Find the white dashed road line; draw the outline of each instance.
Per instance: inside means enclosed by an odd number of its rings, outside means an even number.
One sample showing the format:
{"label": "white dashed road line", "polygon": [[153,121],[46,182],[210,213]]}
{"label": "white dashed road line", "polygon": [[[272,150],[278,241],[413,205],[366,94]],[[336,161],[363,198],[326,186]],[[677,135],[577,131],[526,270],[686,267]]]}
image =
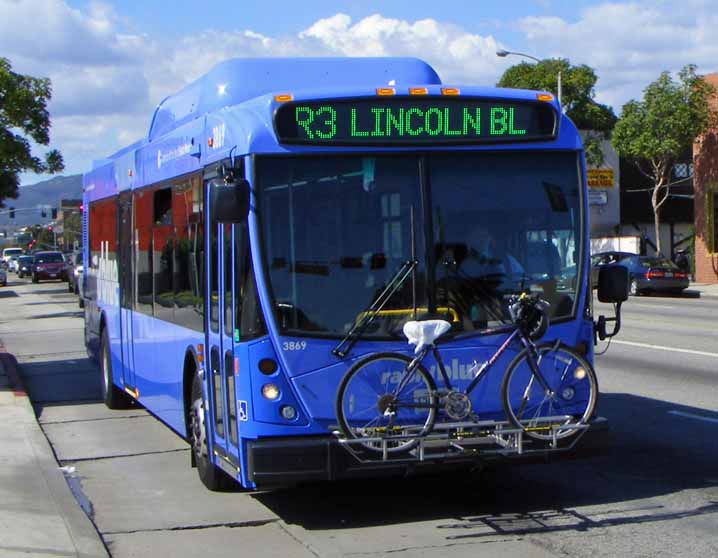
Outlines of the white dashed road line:
{"label": "white dashed road line", "polygon": [[613,339],[612,343],[622,345],[658,350],[681,353],[718,358],[718,353],[709,352],[696,350],[673,347],[669,347],[644,343],[621,340],[617,340]]}

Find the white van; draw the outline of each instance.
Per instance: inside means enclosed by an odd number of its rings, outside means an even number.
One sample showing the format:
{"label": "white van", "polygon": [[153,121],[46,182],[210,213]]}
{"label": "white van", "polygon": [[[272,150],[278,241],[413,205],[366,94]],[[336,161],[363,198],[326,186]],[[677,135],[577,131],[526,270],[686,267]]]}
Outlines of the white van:
{"label": "white van", "polygon": [[15,247],[16,248],[4,248],[2,252],[2,262],[8,262],[13,255],[18,257],[23,255],[23,249]]}

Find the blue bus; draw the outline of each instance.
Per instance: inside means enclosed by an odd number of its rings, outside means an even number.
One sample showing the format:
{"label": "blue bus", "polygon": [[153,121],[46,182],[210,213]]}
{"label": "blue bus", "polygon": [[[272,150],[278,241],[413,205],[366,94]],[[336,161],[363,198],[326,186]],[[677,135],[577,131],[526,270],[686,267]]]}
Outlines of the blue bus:
{"label": "blue bus", "polygon": [[[595,331],[588,265],[588,207],[584,157],[579,134],[550,93],[445,84],[426,62],[410,58],[230,59],[158,105],[150,121],[147,137],[94,164],[83,183],[85,336],[88,353],[101,364],[104,402],[112,409],[138,403],[191,444],[191,463],[208,489],[221,489],[233,480],[248,488],[416,469],[410,459],[367,464],[338,440],[334,407],[337,388],[348,368],[360,358],[382,351],[411,352],[401,331],[406,320],[436,315],[452,323],[441,349],[451,382],[463,385],[475,360],[487,360],[507,336],[504,320],[492,309],[508,294],[528,289],[550,303],[551,324],[545,336],[575,349],[592,362]],[[507,351],[473,395],[473,406],[490,420],[503,416],[498,394],[503,371],[515,352]],[[364,317],[409,261],[411,278],[400,283],[369,321]],[[502,268],[502,279],[480,285],[473,281],[488,264]],[[459,460],[482,460],[482,451],[474,450]],[[422,456],[420,466],[431,469],[441,463]]]}

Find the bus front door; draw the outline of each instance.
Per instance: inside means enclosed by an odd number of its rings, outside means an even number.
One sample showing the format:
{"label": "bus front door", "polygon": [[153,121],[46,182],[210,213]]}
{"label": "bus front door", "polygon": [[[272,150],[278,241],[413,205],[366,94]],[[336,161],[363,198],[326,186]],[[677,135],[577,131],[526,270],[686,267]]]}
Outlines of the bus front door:
{"label": "bus front door", "polygon": [[228,465],[236,472],[239,468],[239,458],[237,446],[237,424],[236,401],[234,391],[234,363],[232,330],[232,226],[228,224],[218,224],[210,219],[208,221],[208,287],[207,338],[205,359],[207,364],[207,388],[208,404],[211,410],[209,420],[214,452],[224,461],[223,468]]}
{"label": "bus front door", "polygon": [[135,385],[134,372],[134,361],[132,319],[133,283],[132,277],[133,269],[133,248],[132,199],[131,192],[122,192],[120,196],[118,210],[119,214],[118,219],[119,232],[118,236],[120,299],[121,354],[122,360],[122,376],[125,387],[134,390]]}

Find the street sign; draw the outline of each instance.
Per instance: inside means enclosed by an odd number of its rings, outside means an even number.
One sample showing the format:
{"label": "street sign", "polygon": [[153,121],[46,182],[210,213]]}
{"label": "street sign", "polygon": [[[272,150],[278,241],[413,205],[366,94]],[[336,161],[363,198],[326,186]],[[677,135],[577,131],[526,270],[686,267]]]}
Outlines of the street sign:
{"label": "street sign", "polygon": [[607,168],[602,169],[587,169],[587,180],[589,188],[614,188],[614,173],[613,169]]}

